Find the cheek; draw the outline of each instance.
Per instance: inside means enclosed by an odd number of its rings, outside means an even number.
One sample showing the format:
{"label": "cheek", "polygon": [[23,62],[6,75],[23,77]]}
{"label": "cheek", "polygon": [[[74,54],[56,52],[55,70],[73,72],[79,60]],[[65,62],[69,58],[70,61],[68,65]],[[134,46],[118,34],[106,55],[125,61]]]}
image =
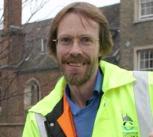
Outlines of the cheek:
{"label": "cheek", "polygon": [[58,54],[64,54],[66,52],[66,48],[61,46],[57,46],[57,51],[56,51],[58,56]]}
{"label": "cheek", "polygon": [[63,60],[62,59],[66,54],[66,49],[59,47],[57,47],[56,56],[57,54],[57,60],[59,61]]}
{"label": "cheek", "polygon": [[91,49],[91,50],[90,54],[96,58],[99,57],[100,53],[100,52],[99,48],[95,48]]}

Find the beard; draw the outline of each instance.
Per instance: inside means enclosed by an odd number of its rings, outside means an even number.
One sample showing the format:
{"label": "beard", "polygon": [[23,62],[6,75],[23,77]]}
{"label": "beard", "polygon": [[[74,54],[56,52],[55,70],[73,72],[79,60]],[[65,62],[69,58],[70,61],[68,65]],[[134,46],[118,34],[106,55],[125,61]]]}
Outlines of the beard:
{"label": "beard", "polygon": [[[98,60],[97,59],[93,59],[93,60],[89,57],[84,55],[80,55],[80,54],[76,56],[72,55],[70,55],[66,56],[61,59],[61,63],[59,64],[62,72],[65,78],[70,85],[80,86],[84,84],[89,80],[96,70],[98,65],[96,64],[98,64]],[[81,73],[74,72],[72,73],[68,73],[64,66],[70,64],[79,64],[79,66],[83,68],[83,72]]]}

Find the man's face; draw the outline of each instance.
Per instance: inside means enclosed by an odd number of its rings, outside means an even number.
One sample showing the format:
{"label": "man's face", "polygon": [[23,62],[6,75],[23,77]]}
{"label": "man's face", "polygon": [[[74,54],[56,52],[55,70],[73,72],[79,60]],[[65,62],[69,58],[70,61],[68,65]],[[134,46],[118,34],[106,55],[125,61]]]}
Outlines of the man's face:
{"label": "man's face", "polygon": [[58,42],[57,43],[57,57],[59,64],[60,67],[68,83],[72,85],[76,85],[77,86],[82,85],[88,81],[97,70],[98,66],[99,48],[99,24],[94,21],[88,18],[84,18],[83,16],[78,15],[74,13],[70,13],[65,16],[64,17],[61,21],[58,28],[57,35]]}

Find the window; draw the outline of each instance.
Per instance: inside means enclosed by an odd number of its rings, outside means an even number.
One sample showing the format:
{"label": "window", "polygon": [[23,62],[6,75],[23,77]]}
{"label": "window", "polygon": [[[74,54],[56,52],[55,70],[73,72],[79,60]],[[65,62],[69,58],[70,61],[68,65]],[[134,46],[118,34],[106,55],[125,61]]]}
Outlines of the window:
{"label": "window", "polygon": [[136,61],[137,59],[136,65],[136,69],[141,70],[149,70],[147,71],[152,70],[153,70],[153,48],[150,48],[146,49],[140,49],[136,50],[137,57]]}
{"label": "window", "polygon": [[148,18],[152,18],[153,16],[153,0],[139,0],[139,8],[140,6],[139,10],[140,18],[142,19],[145,18],[143,19]]}
{"label": "window", "polygon": [[41,54],[47,54],[47,47],[46,40],[42,38],[40,39],[41,43]]}
{"label": "window", "polygon": [[135,22],[137,22],[151,20],[153,19],[153,0],[134,0],[135,4],[135,17],[134,15],[135,19]]}
{"label": "window", "polygon": [[27,82],[24,92],[24,101],[25,109],[29,109],[29,107],[30,107],[38,102],[40,98],[40,94],[39,85],[37,81],[35,80],[31,80]]}

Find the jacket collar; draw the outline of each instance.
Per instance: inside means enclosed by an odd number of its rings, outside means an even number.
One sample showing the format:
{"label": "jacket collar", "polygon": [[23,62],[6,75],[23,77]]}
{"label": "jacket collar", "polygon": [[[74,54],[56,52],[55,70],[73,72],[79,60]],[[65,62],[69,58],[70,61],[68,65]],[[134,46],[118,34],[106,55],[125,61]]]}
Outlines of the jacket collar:
{"label": "jacket collar", "polygon": [[101,68],[104,75],[103,80],[103,87],[102,85],[103,92],[105,92],[111,90],[111,89],[120,87],[133,82],[135,81],[135,79],[133,75],[132,71],[129,71],[121,68],[117,66],[104,61],[100,61],[100,68]]}

